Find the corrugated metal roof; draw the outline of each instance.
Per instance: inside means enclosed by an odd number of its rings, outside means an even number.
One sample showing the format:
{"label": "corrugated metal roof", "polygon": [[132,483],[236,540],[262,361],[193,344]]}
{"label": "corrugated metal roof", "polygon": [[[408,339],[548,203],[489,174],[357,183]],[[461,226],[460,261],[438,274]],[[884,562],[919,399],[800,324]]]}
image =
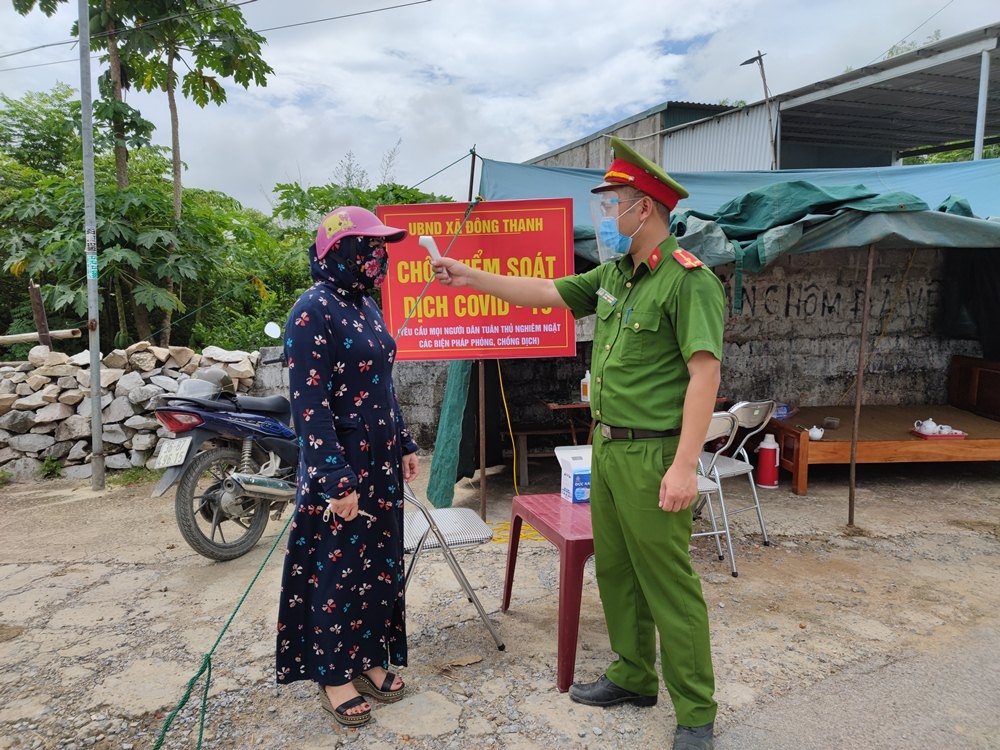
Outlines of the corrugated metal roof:
{"label": "corrugated metal roof", "polygon": [[803,142],[890,148],[898,151],[974,139],[983,53],[987,55],[989,63],[985,137],[1000,137],[1000,23],[943,40],[923,48],[775,97],[781,112],[781,138],[783,142]]}
{"label": "corrugated metal roof", "polygon": [[[568,156],[573,166],[588,167],[592,165],[580,161],[579,154],[584,152],[580,147],[587,146],[597,139],[603,141],[605,135],[617,135],[621,137],[636,124],[650,123],[652,132],[643,133],[653,136],[663,129],[696,119],[727,111],[732,107],[725,105],[691,102],[668,101],[610,125],[596,132],[553,150],[528,160],[524,163],[556,165],[562,161],[561,157],[570,152],[579,151]],[[605,166],[608,150],[606,144],[600,143],[601,157],[595,166]]]}
{"label": "corrugated metal roof", "polygon": [[[987,56],[989,74],[985,113],[985,142],[1000,142],[1000,22],[996,23],[771,98],[771,103],[780,110],[773,123],[780,143],[812,153],[812,149],[835,148],[856,156],[839,166],[881,165],[891,163],[893,155],[916,149],[927,149],[960,141],[970,145],[975,137],[983,56]],[[605,133],[629,136],[632,130],[643,130],[643,138],[659,138],[664,158],[659,162],[680,170],[769,169],[771,161],[766,125],[759,115],[766,112],[763,100],[741,108],[686,102],[667,102],[527,162],[580,167],[605,166],[605,151],[594,151],[593,141]],[[689,117],[700,110],[704,118],[679,124],[668,121],[671,107]],[[790,153],[779,146],[781,160]],[[803,166],[834,166],[829,162]],[[655,151],[655,140],[647,146]]]}

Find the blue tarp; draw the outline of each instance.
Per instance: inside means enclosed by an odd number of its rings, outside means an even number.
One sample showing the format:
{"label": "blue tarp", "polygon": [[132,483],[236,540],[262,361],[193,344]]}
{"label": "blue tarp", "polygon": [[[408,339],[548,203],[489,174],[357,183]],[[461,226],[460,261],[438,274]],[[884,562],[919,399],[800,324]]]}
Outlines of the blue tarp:
{"label": "blue tarp", "polygon": [[[776,183],[792,181],[804,181],[820,186],[864,185],[876,193],[905,192],[915,195],[930,206],[939,206],[952,195],[960,195],[968,201],[977,217],[1000,217],[1000,158],[970,162],[930,165],[844,169],[671,173],[691,194],[677,207],[683,210],[713,213],[721,206],[739,195]],[[588,201],[591,188],[602,180],[603,170],[543,167],[483,159],[480,187],[482,196],[492,200],[562,197],[571,197],[574,201],[574,223],[580,225],[590,224]]]}
{"label": "blue tarp", "polygon": [[[950,164],[874,168],[748,172],[672,173],[691,193],[675,210],[672,227],[681,245],[713,267],[736,261],[740,268],[755,272],[783,254],[874,245],[885,247],[1000,248],[1000,159]],[[602,179],[601,170],[542,167],[485,160],[479,190],[487,200],[568,197],[573,198],[576,254],[596,262],[589,206],[590,189]],[[998,217],[994,222],[974,217]]]}

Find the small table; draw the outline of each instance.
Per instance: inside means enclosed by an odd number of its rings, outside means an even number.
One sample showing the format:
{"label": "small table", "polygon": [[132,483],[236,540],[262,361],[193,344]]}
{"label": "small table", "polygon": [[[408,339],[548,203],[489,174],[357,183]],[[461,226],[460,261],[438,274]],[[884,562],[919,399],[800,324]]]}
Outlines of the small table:
{"label": "small table", "polygon": [[593,535],[589,503],[571,503],[554,493],[543,494],[514,496],[512,503],[509,544],[501,610],[506,612],[509,607],[521,527],[524,520],[559,549],[560,557],[557,657],[557,689],[565,693],[573,682],[583,581],[584,564],[594,553]]}
{"label": "small table", "polygon": [[[563,412],[566,416],[574,445],[578,444],[576,431],[578,424],[574,416],[581,410],[590,410],[590,402],[576,401],[578,402],[543,402],[548,409],[555,412]],[[587,444],[591,444],[595,422],[591,419],[587,440]]]}

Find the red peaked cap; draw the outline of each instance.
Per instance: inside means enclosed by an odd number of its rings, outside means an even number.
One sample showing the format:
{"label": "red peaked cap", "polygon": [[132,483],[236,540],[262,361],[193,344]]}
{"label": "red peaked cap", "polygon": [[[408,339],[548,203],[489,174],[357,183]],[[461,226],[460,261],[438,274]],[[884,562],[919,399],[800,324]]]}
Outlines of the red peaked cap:
{"label": "red peaked cap", "polygon": [[680,199],[688,197],[688,191],[667,174],[662,168],[639,155],[617,137],[611,137],[612,150],[615,158],[604,176],[604,182],[592,189],[592,193],[623,185],[628,185],[648,195],[673,210]]}

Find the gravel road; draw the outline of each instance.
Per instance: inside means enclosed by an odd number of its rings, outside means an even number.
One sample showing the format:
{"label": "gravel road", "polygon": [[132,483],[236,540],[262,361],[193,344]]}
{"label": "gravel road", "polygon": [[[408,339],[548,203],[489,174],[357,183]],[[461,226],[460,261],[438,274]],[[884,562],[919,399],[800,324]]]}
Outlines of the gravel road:
{"label": "gravel road", "polygon": [[[321,711],[312,685],[274,687],[272,650],[281,550],[267,557],[285,522],[272,521],[259,545],[241,560],[214,564],[186,547],[174,523],[172,496],[150,499],[151,484],[116,486],[94,493],[88,483],[57,480],[0,488],[0,748],[150,748],[213,647],[203,748],[540,748],[668,747],[675,721],[665,691],[655,709],[596,709],[573,704],[555,688],[558,554],[545,540],[523,539],[510,611],[499,613],[512,485],[509,471],[498,469],[487,474],[488,518],[498,533],[494,543],[459,552],[462,565],[508,646],[499,651],[437,552],[421,558],[408,594],[411,666],[403,672],[413,692],[400,703],[375,706],[373,723],[359,730],[340,729]],[[763,496],[772,546],[761,546],[752,512],[734,518],[739,578],[732,578],[707,539],[694,540],[693,552],[711,611],[720,709],[717,748],[738,748],[738,735],[757,717],[837,684],[849,692],[854,678],[916,658],[932,660],[986,627],[994,632],[1000,597],[1000,468],[991,463],[859,467],[856,526],[847,529],[847,472],[842,466],[810,470],[810,496],[796,498],[785,485]],[[611,657],[591,565],[587,570],[576,669],[578,679],[597,676]],[[1000,748],[993,730],[966,723],[961,731],[948,704],[958,696],[942,695],[940,723],[951,748]],[[198,742],[204,675],[165,736],[164,748],[194,748]],[[559,477],[549,462],[535,461],[531,493],[557,490]],[[479,489],[465,480],[457,487],[456,504],[479,509]],[[845,747],[843,741],[816,735],[806,747]],[[874,716],[892,706],[888,689],[884,700],[864,704]],[[995,675],[998,659],[995,650],[983,654],[983,667]],[[220,634],[258,571],[259,576],[220,640]],[[877,741],[869,747],[906,747]]]}

